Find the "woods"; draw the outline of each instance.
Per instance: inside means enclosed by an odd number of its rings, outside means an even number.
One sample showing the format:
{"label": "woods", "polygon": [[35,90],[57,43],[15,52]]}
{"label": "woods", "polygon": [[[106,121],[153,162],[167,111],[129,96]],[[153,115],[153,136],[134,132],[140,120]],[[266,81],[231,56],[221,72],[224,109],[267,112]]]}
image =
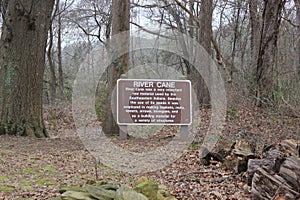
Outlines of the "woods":
{"label": "woods", "polygon": [[[110,199],[117,199],[133,193],[143,199],[155,200],[180,199],[298,199],[299,195],[300,93],[300,0],[215,0],[151,0],[0,0],[0,199],[28,198],[43,199],[53,198],[66,199],[81,199],[68,196],[78,192],[87,199],[96,199],[99,190],[110,195]],[[182,125],[182,111],[188,107],[180,104],[181,98],[166,85],[161,87],[139,85],[135,87],[123,87],[132,93],[125,100],[126,106],[134,108],[123,111],[131,123],[118,125],[116,114],[123,105],[117,105],[117,79],[133,79],[173,81],[172,89],[177,91],[176,80],[191,81],[192,88],[190,112],[191,123]],[[140,174],[113,171],[117,168],[113,162],[107,166],[100,162],[103,155],[95,155],[79,136],[79,128],[96,147],[107,145],[107,152],[114,161],[126,153],[131,156],[124,164],[124,169],[129,166],[133,169],[140,159],[148,158],[147,163],[156,166]],[[84,77],[81,83],[88,84],[97,79],[96,89],[81,85],[77,86],[93,100],[80,96],[82,104],[92,101],[89,112],[79,105],[75,113],[88,123],[83,125],[74,118],[74,90],[78,76],[83,71],[92,77]],[[181,140],[176,147],[169,147],[180,138],[187,138],[192,143],[185,143],[185,148],[171,165],[157,166],[165,159],[171,159],[171,154],[181,147]],[[136,189],[140,179],[155,186],[154,197],[142,189]],[[157,125],[149,123],[158,117],[171,122],[171,115],[179,121],[174,125],[165,123]],[[135,118],[150,124],[134,124]],[[96,115],[95,120],[89,120],[90,115]],[[115,187],[108,189],[111,185],[110,181],[114,181]],[[151,155],[158,152],[155,161]],[[96,132],[89,128],[100,127]],[[98,69],[104,69],[103,73],[99,75]],[[140,97],[147,100],[137,101]],[[224,88],[224,92],[215,92]]]}

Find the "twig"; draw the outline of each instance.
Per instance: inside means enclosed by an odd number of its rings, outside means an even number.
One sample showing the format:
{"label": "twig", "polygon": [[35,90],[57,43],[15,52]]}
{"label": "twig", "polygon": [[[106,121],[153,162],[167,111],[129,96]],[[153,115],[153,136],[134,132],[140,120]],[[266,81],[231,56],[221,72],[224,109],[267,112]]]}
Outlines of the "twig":
{"label": "twig", "polygon": [[224,175],[223,174],[215,170],[206,170],[202,171],[191,171],[186,173],[180,174],[179,173],[179,177],[186,176],[192,174],[200,174],[211,173],[220,175]]}
{"label": "twig", "polygon": [[232,177],[220,178],[203,178],[199,179],[195,178],[186,178],[186,177],[181,179],[181,181],[188,181],[200,183],[204,182],[213,183],[220,183],[226,181],[234,181],[235,179],[231,176]]}

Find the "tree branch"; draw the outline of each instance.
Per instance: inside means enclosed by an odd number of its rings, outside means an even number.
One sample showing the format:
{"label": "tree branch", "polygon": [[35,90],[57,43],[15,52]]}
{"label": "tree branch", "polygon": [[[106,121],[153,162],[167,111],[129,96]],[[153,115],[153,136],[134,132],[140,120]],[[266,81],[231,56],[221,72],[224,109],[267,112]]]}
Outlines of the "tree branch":
{"label": "tree branch", "polygon": [[129,22],[132,24],[136,26],[142,30],[148,33],[155,35],[157,35],[164,38],[171,39],[173,39],[171,37],[163,35],[158,32],[156,32],[149,30],[138,24],[134,22]]}

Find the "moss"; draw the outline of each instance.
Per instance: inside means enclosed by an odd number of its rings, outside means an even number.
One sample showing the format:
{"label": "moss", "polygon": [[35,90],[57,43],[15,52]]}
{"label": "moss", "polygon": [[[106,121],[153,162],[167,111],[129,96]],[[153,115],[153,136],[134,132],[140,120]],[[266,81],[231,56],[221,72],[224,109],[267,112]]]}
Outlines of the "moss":
{"label": "moss", "polygon": [[50,166],[43,166],[42,169],[43,171],[47,171],[53,173],[57,171],[54,167]]}
{"label": "moss", "polygon": [[33,187],[28,185],[26,185],[22,187],[23,189],[23,190],[27,191],[32,190]]}
{"label": "moss", "polygon": [[0,192],[10,193],[10,194],[14,192],[16,190],[12,187],[8,186],[0,186]]}
{"label": "moss", "polygon": [[0,182],[3,182],[8,179],[6,176],[0,176]]}
{"label": "moss", "polygon": [[28,174],[36,175],[40,174],[40,172],[34,169],[30,168],[25,168],[21,171],[23,171],[23,173]]}
{"label": "moss", "polygon": [[0,149],[0,154],[6,154],[15,153],[11,150],[8,150],[2,149],[1,151]]}
{"label": "moss", "polygon": [[31,180],[26,179],[22,179],[21,182],[23,184],[26,186],[30,185],[35,181],[33,180],[29,179]]}
{"label": "moss", "polygon": [[36,180],[37,185],[40,186],[45,186],[46,185],[47,186],[55,184],[51,181],[52,180],[41,178],[43,179],[40,179]]}

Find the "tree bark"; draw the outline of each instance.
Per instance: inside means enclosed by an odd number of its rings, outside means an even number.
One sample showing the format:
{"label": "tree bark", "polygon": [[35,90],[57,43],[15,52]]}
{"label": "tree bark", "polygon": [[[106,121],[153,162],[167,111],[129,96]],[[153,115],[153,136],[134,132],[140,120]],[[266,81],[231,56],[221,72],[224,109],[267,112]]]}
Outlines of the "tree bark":
{"label": "tree bark", "polygon": [[240,1],[234,3],[237,3],[237,8],[235,8],[236,10],[234,12],[235,19],[234,26],[234,32],[232,44],[231,62],[231,65],[230,74],[232,78],[235,66],[235,61],[237,49],[237,43],[239,39],[240,35],[239,29],[240,23],[241,3]]}
{"label": "tree bark", "polygon": [[55,68],[55,64],[53,60],[53,53],[52,49],[53,45],[53,36],[54,38],[53,31],[52,21],[50,26],[49,33],[49,42],[47,50],[47,57],[49,65],[50,71],[50,103],[53,103],[56,98],[56,77]]}
{"label": "tree bark", "polygon": [[[213,6],[213,2],[210,0],[202,0],[201,3],[200,13],[199,22],[200,20],[199,29],[199,42],[204,48],[207,51],[208,55],[212,55],[212,48],[211,44],[212,32],[212,20]],[[201,105],[209,105],[210,103],[210,96],[208,88],[210,84],[205,83],[204,79],[201,77],[202,78],[198,78],[196,91],[197,91],[198,96],[198,100]],[[208,66],[212,65],[210,64],[212,63],[207,63]]]}
{"label": "tree bark", "polygon": [[272,99],[272,93],[274,78],[274,69],[275,57],[277,49],[277,41],[281,19],[281,15],[282,9],[285,3],[285,0],[264,0],[264,7],[262,28],[260,46],[257,66],[256,71],[257,91],[256,89],[257,106],[267,106]]}
{"label": "tree bark", "polygon": [[42,91],[43,77],[45,65],[45,56],[46,44],[50,22],[51,14],[53,7],[54,0],[30,0],[26,1],[14,0],[9,0],[7,8],[4,14],[1,39],[0,40],[0,121],[0,134],[11,134],[25,136],[45,137],[48,136],[43,124],[42,113]]}
{"label": "tree bark", "polygon": [[[112,109],[112,105],[116,107],[116,99],[113,95],[113,89],[115,88],[117,80],[123,73],[127,73],[128,69],[128,59],[129,59],[128,55],[124,55],[120,57],[115,57],[111,64],[107,70],[107,87],[106,108],[105,106],[106,116],[103,128],[104,133],[110,135],[119,134],[119,127],[114,118],[113,112],[115,112],[115,109]],[[130,0],[113,0],[112,11],[113,15],[112,20],[112,34],[113,36],[120,33],[124,31],[128,31],[130,28]],[[124,45],[122,44],[114,44],[108,48],[112,48],[113,51],[119,48],[116,45]],[[129,38],[123,38],[123,42],[127,43],[128,49],[129,51]],[[119,52],[114,52],[117,54]]]}
{"label": "tree bark", "polygon": [[258,0],[249,0],[250,19],[251,31],[251,69],[253,69],[256,67],[258,58],[260,41],[261,35],[261,18],[260,14],[258,10]]}
{"label": "tree bark", "polygon": [[[298,36],[300,35],[300,0],[294,0],[296,8],[296,18],[297,28]],[[300,39],[299,36],[296,41],[296,58],[298,57],[297,61],[296,62],[296,68],[298,71],[298,75],[300,78]]]}
{"label": "tree bark", "polygon": [[64,87],[63,73],[62,64],[62,49],[61,45],[62,41],[61,36],[61,29],[62,29],[60,8],[59,1],[58,4],[58,23],[58,37],[57,41],[58,59],[58,95],[60,99],[64,99],[64,91],[63,93]]}

